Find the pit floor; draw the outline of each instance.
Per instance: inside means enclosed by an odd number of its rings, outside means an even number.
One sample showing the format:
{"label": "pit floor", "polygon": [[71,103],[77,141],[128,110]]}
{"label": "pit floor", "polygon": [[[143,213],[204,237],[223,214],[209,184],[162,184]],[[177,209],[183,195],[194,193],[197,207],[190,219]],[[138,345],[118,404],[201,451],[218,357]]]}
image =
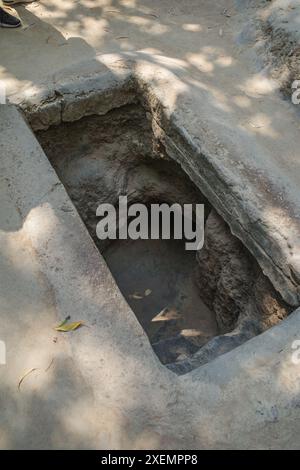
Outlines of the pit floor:
{"label": "pit floor", "polygon": [[[192,337],[199,347],[203,345],[212,337],[218,335],[218,330],[214,313],[209,310],[200,298],[199,289],[194,281],[194,270],[196,266],[195,252],[185,250],[184,243],[180,240],[119,240],[112,243],[103,254],[115,279],[122,293],[148,335],[151,343],[173,338],[178,334],[185,337]],[[185,352],[178,346],[177,357]]]}

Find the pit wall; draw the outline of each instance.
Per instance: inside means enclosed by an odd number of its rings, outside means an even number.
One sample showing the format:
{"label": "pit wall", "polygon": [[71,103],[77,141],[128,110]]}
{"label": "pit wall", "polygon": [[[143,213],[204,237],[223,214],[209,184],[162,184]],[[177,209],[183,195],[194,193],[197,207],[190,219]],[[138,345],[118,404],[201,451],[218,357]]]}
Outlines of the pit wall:
{"label": "pit wall", "polygon": [[[300,223],[289,200],[285,203],[281,191],[279,199],[277,188],[271,186],[267,193],[264,184],[259,184],[261,172],[242,163],[236,153],[237,146],[245,151],[244,160],[251,159],[247,153],[252,146],[243,147],[243,142],[237,143],[231,142],[230,133],[224,138],[224,128],[212,120],[208,121],[199,117],[201,93],[185,100],[186,87],[170,72],[154,64],[144,63],[129,54],[121,58],[109,55],[100,58],[63,71],[55,77],[55,84],[50,87],[42,86],[27,90],[26,96],[15,96],[13,100],[23,111],[33,130],[47,129],[51,125],[76,120],[95,113],[102,115],[115,108],[129,104],[140,102],[151,120],[155,137],[163,146],[170,157],[179,163],[189,177],[203,193],[230,227],[232,233],[241,240],[257,261],[265,274],[288,305],[295,307],[299,305],[299,290],[300,268],[298,261]],[[260,164],[265,164],[270,156],[258,145],[254,152],[261,153]],[[277,206],[277,212],[280,216],[268,217],[274,210],[274,202]],[[174,93],[175,89],[177,99],[183,104],[174,106]],[[223,142],[217,137],[216,130],[222,135]],[[278,170],[274,167],[274,179]],[[244,137],[245,145],[248,138]]]}

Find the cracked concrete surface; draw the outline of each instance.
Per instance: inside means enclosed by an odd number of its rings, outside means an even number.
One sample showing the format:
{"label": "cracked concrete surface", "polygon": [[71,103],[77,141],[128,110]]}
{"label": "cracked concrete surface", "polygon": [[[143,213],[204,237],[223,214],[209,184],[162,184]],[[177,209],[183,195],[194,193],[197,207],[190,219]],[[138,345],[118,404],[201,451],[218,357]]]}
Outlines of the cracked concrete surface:
{"label": "cracked concrete surface", "polygon": [[[0,106],[1,262],[1,334],[8,344],[8,363],[0,367],[1,387],[0,446],[7,448],[299,448],[299,366],[291,361],[292,342],[300,337],[299,310],[280,324],[233,351],[182,377],[177,377],[158,362],[143,331],[116,286],[103,259],[95,248],[78,215],[37,142],[14,106]],[[136,89],[152,113],[154,129],[161,137],[172,156],[176,158],[254,255],[274,285],[292,306],[299,304],[299,122],[295,109],[278,94],[275,83],[249,63],[247,46],[242,47],[235,42],[243,17],[230,0],[216,3],[205,1],[71,1],[50,0],[17,8],[26,25],[19,31],[1,31],[0,71],[12,103],[21,107],[34,128],[49,126],[49,121],[72,120],[94,112],[104,113],[113,107],[136,100]],[[68,314],[91,325],[54,342],[51,326]],[[24,382],[19,392],[17,383],[23,370],[37,368]]]}

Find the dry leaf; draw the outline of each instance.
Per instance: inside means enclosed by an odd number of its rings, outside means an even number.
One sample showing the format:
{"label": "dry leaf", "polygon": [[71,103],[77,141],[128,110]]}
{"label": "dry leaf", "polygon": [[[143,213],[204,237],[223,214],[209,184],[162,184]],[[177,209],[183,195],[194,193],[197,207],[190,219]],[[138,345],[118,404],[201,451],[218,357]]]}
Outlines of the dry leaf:
{"label": "dry leaf", "polygon": [[250,121],[249,120],[249,125],[250,123],[251,127],[259,129],[260,128],[265,127],[263,125],[257,124]]}
{"label": "dry leaf", "polygon": [[69,319],[70,321],[71,316],[69,315],[55,328],[57,328],[61,327],[66,324]]}
{"label": "dry leaf", "polygon": [[19,391],[21,386],[21,385],[24,380],[28,375],[37,370],[37,368],[33,368],[31,369],[24,374],[19,381],[18,386]]}
{"label": "dry leaf", "polygon": [[45,370],[46,373],[51,367],[54,362],[54,358],[52,358],[52,359],[48,366]]}
{"label": "dry leaf", "polygon": [[130,295],[129,296],[129,297],[135,299],[135,300],[139,300],[143,299],[143,296],[137,293],[135,293]]}
{"label": "dry leaf", "polygon": [[57,331],[62,332],[66,332],[73,331],[84,325],[85,324],[81,321],[76,321],[78,322],[74,322],[68,323],[64,322],[64,323],[54,328]]}
{"label": "dry leaf", "polygon": [[146,289],[144,293],[145,296],[149,296],[152,292],[152,290],[150,289]]}

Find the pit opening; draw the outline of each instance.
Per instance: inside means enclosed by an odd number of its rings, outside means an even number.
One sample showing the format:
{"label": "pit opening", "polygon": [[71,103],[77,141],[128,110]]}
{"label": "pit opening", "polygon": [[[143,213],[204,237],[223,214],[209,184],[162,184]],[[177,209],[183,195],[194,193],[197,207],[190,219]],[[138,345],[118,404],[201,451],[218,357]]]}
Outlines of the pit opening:
{"label": "pit opening", "polygon": [[[228,226],[216,212],[205,197],[177,163],[168,155],[163,145],[152,131],[151,118],[140,103],[136,103],[112,110],[103,116],[93,115],[36,132],[36,136],[66,189],[99,250],[104,257],[121,291],[149,338],[151,344],[161,362],[178,374],[185,373],[234,348],[282,320],[291,311],[262,272],[256,261],[239,240],[233,236]],[[116,206],[120,195],[127,195],[129,203],[138,202],[149,205],[154,201],[160,203],[205,204],[205,246],[197,252],[185,250],[184,240],[99,240],[96,234],[96,226],[99,220],[95,212],[99,204],[108,202]]]}

